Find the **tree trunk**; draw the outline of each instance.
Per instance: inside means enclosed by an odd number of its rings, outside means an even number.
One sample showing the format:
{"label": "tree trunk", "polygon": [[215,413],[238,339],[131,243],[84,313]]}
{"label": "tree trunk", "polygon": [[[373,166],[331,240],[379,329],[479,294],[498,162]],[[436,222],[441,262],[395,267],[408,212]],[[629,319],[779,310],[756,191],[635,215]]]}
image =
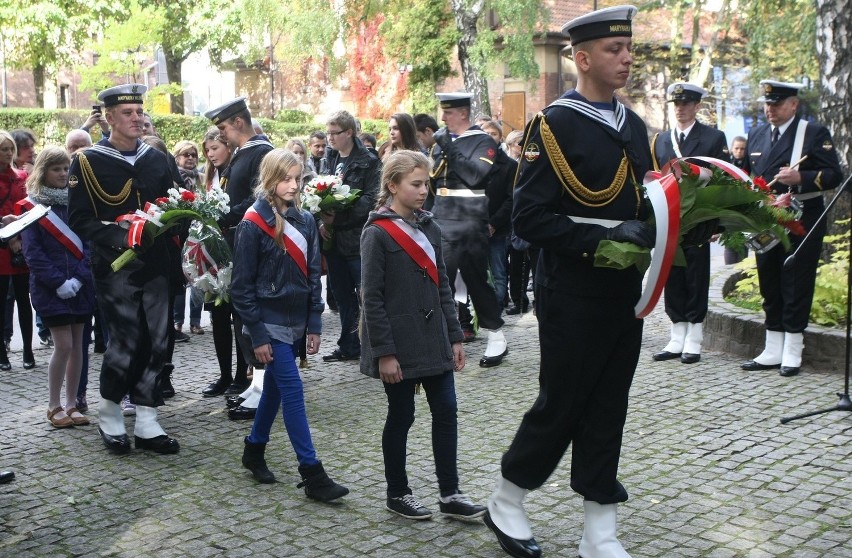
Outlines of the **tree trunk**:
{"label": "tree trunk", "polygon": [[460,35],[458,42],[458,56],[462,71],[463,79],[466,91],[473,94],[471,102],[471,120],[475,114],[483,113],[490,115],[491,111],[488,93],[488,85],[482,71],[471,57],[471,50],[477,38],[477,22],[482,12],[484,3],[480,0],[476,0],[468,6],[466,0],[452,0],[451,5]]}
{"label": "tree trunk", "polygon": [[[821,109],[820,120],[831,132],[835,148],[839,155],[844,180],[852,168],[852,114],[848,109],[848,100],[852,94],[852,13],[848,8],[848,0],[816,0],[816,43],[820,69],[822,90],[820,99]],[[841,234],[848,231],[849,224],[839,227],[833,224],[835,220],[848,218],[850,214],[850,205],[849,196],[843,196],[835,205],[829,218],[829,230],[831,234]]]}
{"label": "tree trunk", "polygon": [[182,82],[182,73],[181,66],[185,58],[177,56],[164,48],[163,52],[166,63],[166,70],[168,79],[170,85],[175,85],[181,88],[179,93],[172,93],[170,96],[170,110],[172,114],[184,115],[184,100]]}
{"label": "tree trunk", "polygon": [[705,48],[703,57],[698,65],[692,68],[693,75],[691,75],[690,82],[703,87],[708,81],[712,67],[713,57],[715,50],[720,38],[720,31],[728,20],[728,11],[730,0],[722,0],[720,8],[717,17],[712,26],[709,44]]}
{"label": "tree trunk", "polygon": [[44,65],[35,65],[32,70],[34,82],[36,106],[40,108],[44,108],[44,101],[45,83],[46,69]]}

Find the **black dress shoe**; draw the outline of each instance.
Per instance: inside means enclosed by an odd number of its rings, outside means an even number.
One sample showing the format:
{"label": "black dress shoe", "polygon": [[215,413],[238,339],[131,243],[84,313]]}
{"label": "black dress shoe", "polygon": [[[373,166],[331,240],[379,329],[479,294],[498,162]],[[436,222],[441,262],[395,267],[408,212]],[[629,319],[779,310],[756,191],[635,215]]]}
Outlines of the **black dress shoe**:
{"label": "black dress shoe", "polygon": [[510,555],[517,558],[539,558],[541,555],[541,549],[534,538],[525,540],[515,539],[505,534],[495,525],[490,516],[490,512],[486,512],[484,518],[484,522],[492,531],[496,536],[501,548]]}
{"label": "black dress shoe", "polygon": [[220,379],[212,383],[206,388],[202,392],[203,397],[214,397],[218,396],[223,395],[228,388],[231,384],[231,380],[225,380],[220,378]]}
{"label": "black dress shoe", "polygon": [[227,396],[238,395],[245,391],[250,385],[248,382],[240,383],[234,382],[223,392]]}
{"label": "black dress shoe", "polygon": [[226,396],[225,400],[227,409],[234,409],[240,406],[245,399],[237,395]]}
{"label": "black dress shoe", "polygon": [[652,357],[654,361],[663,361],[677,359],[682,357],[682,353],[675,353],[668,351],[660,351],[662,352],[654,353]]}
{"label": "black dress shoe", "polygon": [[327,362],[346,361],[360,360],[360,354],[356,354],[352,355],[345,353],[343,353],[340,349],[336,349],[330,354],[322,357],[323,361]]}
{"label": "black dress shoe", "polygon": [[479,365],[484,368],[492,367],[500,365],[502,363],[503,359],[508,353],[508,346],[501,355],[493,356],[489,357],[484,355],[480,360]]}
{"label": "black dress shoe", "polygon": [[249,408],[241,406],[228,410],[228,415],[229,419],[234,420],[253,420],[255,416],[256,412],[256,408]]}
{"label": "black dress shoe", "polygon": [[179,452],[180,447],[178,441],[166,435],[161,435],[149,439],[141,438],[135,435],[135,447],[138,449],[142,449],[151,450],[160,454],[175,454]]}
{"label": "black dress shoe", "polygon": [[7,371],[11,370],[12,367],[10,363],[7,358],[7,360],[0,362],[0,371]]}
{"label": "black dress shoe", "polygon": [[780,368],[780,364],[761,364],[753,360],[749,360],[741,364],[741,369],[748,371],[759,371]]}
{"label": "black dress shoe", "polygon": [[15,477],[15,473],[10,471],[2,471],[4,472],[0,472],[0,484],[5,484],[11,482]]}
{"label": "black dress shoe", "polygon": [[790,377],[798,375],[800,371],[800,367],[795,367],[781,366],[780,368],[779,375],[783,377]]}
{"label": "black dress shoe", "polygon": [[128,436],[124,434],[116,436],[109,435],[99,428],[99,432],[105,445],[109,452],[118,455],[130,453],[131,447]]}
{"label": "black dress shoe", "polygon": [[700,354],[686,353],[682,353],[681,357],[680,359],[682,363],[687,364],[692,364],[696,363],[700,361],[701,356]]}
{"label": "black dress shoe", "polygon": [[34,360],[24,360],[23,363],[23,368],[27,370],[32,369],[36,366]]}

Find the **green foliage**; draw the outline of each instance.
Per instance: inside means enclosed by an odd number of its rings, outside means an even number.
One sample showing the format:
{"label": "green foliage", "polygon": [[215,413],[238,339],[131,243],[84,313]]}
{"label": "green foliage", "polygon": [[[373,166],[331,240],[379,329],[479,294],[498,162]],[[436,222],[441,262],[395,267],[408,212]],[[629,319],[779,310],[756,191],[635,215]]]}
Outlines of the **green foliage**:
{"label": "green foliage", "polygon": [[483,17],[479,22],[477,39],[473,47],[474,60],[480,71],[494,70],[491,65],[495,60],[504,63],[508,74],[518,79],[533,80],[539,76],[540,71],[535,60],[533,38],[537,29],[543,28],[550,17],[546,4],[537,0],[491,0],[487,6],[495,12],[499,22],[499,27],[492,31]]}
{"label": "green foliage", "polygon": [[748,37],[747,50],[751,68],[751,78],[755,84],[763,79],[778,79],[788,81],[800,81],[804,75],[816,80],[819,75],[818,59],[816,55],[816,25],[815,2],[811,0],[762,0],[758,2],[748,2],[740,4],[743,16],[742,21],[744,35]]}
{"label": "green foliage", "polygon": [[275,120],[291,123],[308,123],[313,122],[313,115],[297,109],[280,109],[275,116]]}
{"label": "green foliage", "polygon": [[[387,120],[379,119],[360,119],[362,133],[365,133],[373,135],[380,139],[386,136],[388,127],[388,123]],[[434,95],[434,90],[432,94]]]}
{"label": "green foliage", "polygon": [[[849,250],[849,237],[847,232],[842,234],[826,236],[824,242],[830,245],[832,254],[829,262],[821,262],[817,270],[814,297],[809,318],[810,322],[827,327],[845,327]],[[753,256],[737,264],[736,269],[742,273],[742,277],[727,298],[730,303],[753,310],[761,310],[763,300],[760,294],[755,260]],[[835,222],[841,229],[848,230],[849,219]]]}
{"label": "green foliage", "polygon": [[[64,145],[65,137],[70,130],[77,128],[88,118],[88,111],[25,109],[1,109],[0,114],[0,128],[8,131],[17,128],[30,128],[37,136],[39,150],[48,145]],[[188,139],[200,144],[205,132],[212,125],[207,118],[178,115],[155,115],[151,116],[156,130],[170,150],[178,141]],[[315,122],[282,122],[277,120],[257,118],[272,143],[278,146],[283,145],[292,137],[306,138],[314,131],[322,127]],[[98,141],[100,137],[99,127],[91,129],[94,141]]]}

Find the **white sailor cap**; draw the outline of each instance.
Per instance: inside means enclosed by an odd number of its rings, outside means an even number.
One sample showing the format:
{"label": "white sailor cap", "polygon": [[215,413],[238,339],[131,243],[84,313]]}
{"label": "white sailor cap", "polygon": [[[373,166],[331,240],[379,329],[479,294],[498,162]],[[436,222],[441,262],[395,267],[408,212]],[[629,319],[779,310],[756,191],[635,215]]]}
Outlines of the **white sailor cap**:
{"label": "white sailor cap", "polygon": [[464,92],[457,92],[455,93],[437,93],[436,95],[440,103],[440,108],[443,109],[463,107],[468,107],[471,105],[472,93]]}
{"label": "white sailor cap", "polygon": [[804,84],[798,83],[783,82],[772,80],[762,80],[759,84],[763,95],[757,100],[772,104],[793,96],[797,96],[798,90],[802,88]]}
{"label": "white sailor cap", "polygon": [[220,106],[205,112],[204,116],[212,121],[214,125],[218,124],[223,121],[228,119],[243,111],[248,110],[246,102],[246,97],[241,96]]}
{"label": "white sailor cap", "polygon": [[693,84],[685,82],[679,82],[671,85],[667,88],[668,102],[681,101],[689,101],[698,102],[708,93],[705,89]]}
{"label": "white sailor cap", "polygon": [[573,45],[589,40],[607,37],[621,36],[632,37],[632,20],[638,10],[633,5],[621,5],[594,11],[567,22],[562,28],[562,33],[568,35]]}
{"label": "white sailor cap", "polygon": [[143,104],[143,94],[148,90],[147,86],[140,84],[124,84],[101,91],[98,95],[98,99],[102,102],[105,107],[111,107],[120,104]]}

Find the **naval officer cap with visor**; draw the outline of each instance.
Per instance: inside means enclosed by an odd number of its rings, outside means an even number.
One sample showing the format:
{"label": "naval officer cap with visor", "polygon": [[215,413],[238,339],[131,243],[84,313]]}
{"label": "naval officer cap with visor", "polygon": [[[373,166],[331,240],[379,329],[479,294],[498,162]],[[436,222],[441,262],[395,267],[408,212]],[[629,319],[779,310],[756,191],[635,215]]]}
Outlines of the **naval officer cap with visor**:
{"label": "naval officer cap with visor", "polygon": [[707,91],[699,86],[690,83],[682,82],[671,84],[667,89],[667,94],[669,98],[667,102],[675,102],[679,101],[688,102],[700,102],[702,98],[707,95]]}
{"label": "naval officer cap with visor", "polygon": [[759,85],[763,95],[757,100],[769,104],[777,103],[785,100],[790,97],[796,97],[804,84],[783,82],[772,80],[762,80]]}

